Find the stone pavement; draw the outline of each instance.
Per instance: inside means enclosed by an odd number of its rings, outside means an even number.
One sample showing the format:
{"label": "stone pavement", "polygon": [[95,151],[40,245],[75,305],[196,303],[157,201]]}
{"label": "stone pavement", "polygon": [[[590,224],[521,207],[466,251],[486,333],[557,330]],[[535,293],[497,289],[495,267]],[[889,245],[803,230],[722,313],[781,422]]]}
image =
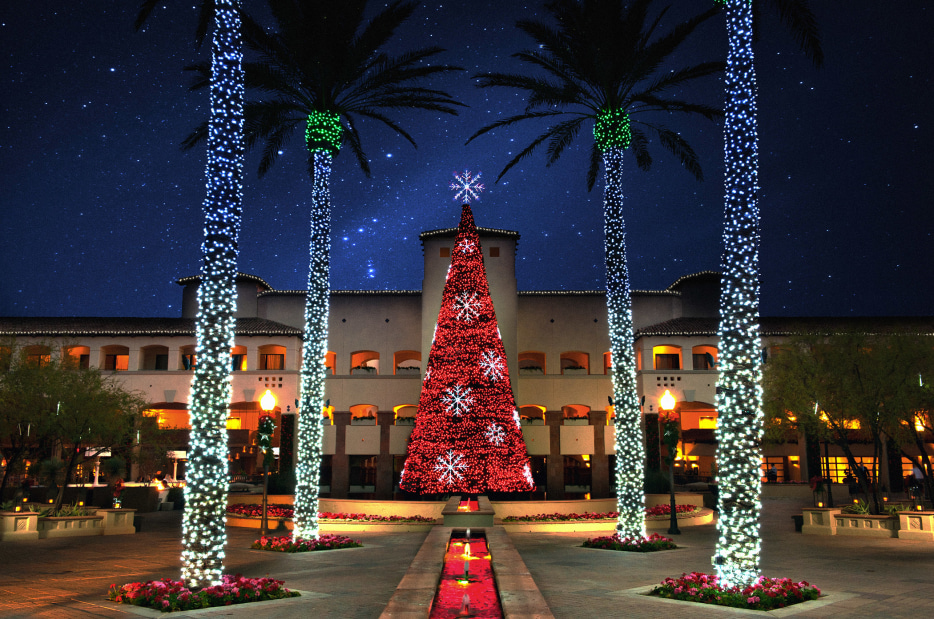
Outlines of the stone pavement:
{"label": "stone pavement", "polygon": [[[179,576],[181,511],[145,514],[141,532],[135,535],[0,543],[0,617],[29,618],[138,617],[135,607],[111,604],[105,597],[110,584]],[[934,544],[901,540],[806,536],[794,532],[791,515],[799,512],[800,504],[785,500],[766,500],[763,518],[763,568],[765,575],[807,580],[839,596],[840,601],[801,612],[792,607],[778,614],[800,617],[934,617]],[[509,535],[556,618],[654,617],[691,612],[691,617],[727,617],[751,612],[692,604],[690,609],[665,601],[631,595],[629,589],[654,584],[685,571],[711,571],[710,560],[717,536],[713,524],[687,529],[676,541],[684,548],[674,551],[643,554],[581,549],[581,533],[521,533]],[[230,528],[226,562],[228,570],[253,577],[268,575],[285,580],[288,587],[309,593],[297,600],[195,611],[196,616],[371,618],[379,617],[428,533],[362,533],[352,535],[364,543],[364,548],[293,555],[249,550],[249,545],[257,536],[254,530]]]}

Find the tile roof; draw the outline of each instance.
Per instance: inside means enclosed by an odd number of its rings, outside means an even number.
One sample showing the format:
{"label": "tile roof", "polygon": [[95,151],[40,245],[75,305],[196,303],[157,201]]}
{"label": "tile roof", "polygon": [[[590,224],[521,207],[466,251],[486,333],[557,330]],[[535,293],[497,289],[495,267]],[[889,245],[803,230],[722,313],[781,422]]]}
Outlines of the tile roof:
{"label": "tile roof", "polygon": [[[195,336],[195,320],[188,318],[79,317],[0,317],[0,335],[13,336],[53,337],[70,336]],[[276,322],[259,318],[237,318],[235,331],[236,335],[252,335],[263,336],[276,335],[301,336],[303,330]]]}

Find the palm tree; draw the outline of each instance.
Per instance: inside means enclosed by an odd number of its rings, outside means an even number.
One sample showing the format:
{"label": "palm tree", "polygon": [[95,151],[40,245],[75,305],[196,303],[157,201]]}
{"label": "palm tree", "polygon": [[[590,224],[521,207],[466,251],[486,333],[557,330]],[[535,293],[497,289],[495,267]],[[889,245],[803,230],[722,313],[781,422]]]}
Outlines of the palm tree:
{"label": "palm tree", "polygon": [[714,119],[721,114],[716,108],[669,97],[669,93],[696,80],[722,71],[723,62],[706,62],[667,72],[659,68],[698,26],[717,13],[715,8],[679,24],[666,33],[657,32],[664,12],[649,20],[650,0],[637,0],[624,7],[622,0],[553,0],[546,7],[558,24],[557,29],[542,22],[520,21],[516,25],[533,39],[537,47],[513,55],[544,73],[546,77],[509,73],[489,73],[478,75],[481,87],[505,87],[527,92],[527,111],[481,128],[469,141],[487,132],[525,120],[551,118],[557,120],[506,165],[497,179],[547,141],[547,165],[554,163],[584,127],[594,121],[587,189],[592,189],[602,159],[605,177],[604,209],[607,292],[615,410],[616,446],[616,485],[619,511],[618,534],[626,536],[644,536],[644,452],[640,405],[637,397],[629,280],[626,261],[622,197],[624,152],[631,147],[638,167],[647,171],[653,162],[648,149],[651,135],[700,181],[703,175],[696,154],[679,134],[652,120],[652,112],[679,112]]}
{"label": "palm tree", "polygon": [[[722,584],[745,586],[753,584],[759,577],[761,462],[760,444],[763,430],[761,375],[759,363],[759,301],[758,256],[759,239],[757,126],[755,69],[753,59],[753,32],[754,4],[751,0],[716,0],[726,5],[729,46],[726,75],[725,168],[725,201],[719,339],[718,419],[716,428],[719,500],[718,541],[713,561]],[[792,30],[805,53],[819,66],[823,58],[814,20],[805,0],[769,0],[782,19]]]}
{"label": "palm tree", "polygon": [[[240,0],[203,0],[196,35],[199,43],[205,38],[210,18],[214,19],[210,89],[211,113],[207,131],[207,192],[204,204],[205,226],[196,324],[197,352],[189,406],[191,424],[183,526],[182,579],[192,587],[216,585],[222,582],[226,530],[225,526],[228,454],[226,424],[230,399],[230,352],[234,342],[238,240],[241,219],[244,146],[243,125],[244,80],[242,58]],[[158,0],[145,0],[135,23],[140,28],[157,4]]]}
{"label": "palm tree", "polygon": [[248,83],[267,94],[268,98],[247,104],[247,139],[250,146],[259,141],[265,142],[259,167],[260,177],[270,169],[287,140],[298,130],[303,132],[308,156],[308,171],[312,181],[310,258],[301,375],[294,522],[294,535],[310,539],[318,536],[318,479],[322,437],[320,415],[324,402],[329,303],[330,199],[329,186],[332,161],[344,143],[349,146],[364,174],[371,174],[359,133],[361,118],[379,121],[415,145],[413,138],[387,112],[413,108],[456,115],[456,102],[445,92],[422,87],[423,79],[460,68],[427,62],[444,50],[430,46],[390,57],[383,49],[392,39],[398,27],[411,16],[418,2],[396,0],[365,22],[366,0],[268,0],[277,32],[268,32],[247,22],[247,44],[258,52],[261,61],[247,66]]}

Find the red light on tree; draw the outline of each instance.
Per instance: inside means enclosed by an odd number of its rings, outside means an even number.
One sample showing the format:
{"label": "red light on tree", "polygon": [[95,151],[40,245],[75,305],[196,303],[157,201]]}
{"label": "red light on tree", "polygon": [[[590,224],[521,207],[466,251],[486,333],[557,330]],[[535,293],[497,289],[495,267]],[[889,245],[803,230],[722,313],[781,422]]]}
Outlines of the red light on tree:
{"label": "red light on tree", "polygon": [[469,204],[465,203],[442,298],[442,303],[428,360],[416,418],[400,483],[402,490],[423,494],[459,492],[464,493],[531,491],[534,487],[513,393],[511,388],[504,347],[500,336],[483,263],[481,246]]}

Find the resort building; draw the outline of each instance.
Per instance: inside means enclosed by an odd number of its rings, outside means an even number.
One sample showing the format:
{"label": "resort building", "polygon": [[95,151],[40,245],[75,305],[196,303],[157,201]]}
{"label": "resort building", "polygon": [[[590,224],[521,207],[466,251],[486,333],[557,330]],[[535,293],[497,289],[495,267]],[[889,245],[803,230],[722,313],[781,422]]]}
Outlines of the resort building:
{"label": "resort building", "polygon": [[[520,234],[513,231],[479,228],[484,261],[539,498],[605,498],[613,493],[614,441],[609,398],[612,394],[605,291],[521,291],[514,267]],[[424,363],[428,355],[457,228],[423,232],[424,274],[422,289],[390,291],[334,290],[331,294],[326,392],[328,406],[321,416],[325,432],[321,485],[324,496],[386,499],[399,495],[398,482],[418,404]],[[706,271],[682,277],[663,290],[632,292],[638,384],[646,425],[657,427],[660,397],[668,390],[676,399],[683,437],[675,473],[686,481],[709,479],[714,473],[718,339],[719,273]],[[83,365],[114,373],[126,388],[144,393],[161,428],[187,429],[191,370],[198,362],[195,345],[198,276],[180,279],[183,315],[173,318],[0,318],[0,336],[13,337],[33,355],[49,354],[49,342],[58,342]],[[276,397],[278,467],[283,471],[293,467],[305,291],[278,290],[257,276],[242,274],[238,278],[238,301],[235,345],[232,351],[232,401],[228,426],[232,478],[253,475],[262,469],[256,434],[262,395],[269,389]],[[819,472],[821,454],[799,436],[782,444],[765,446],[762,471],[774,465],[780,481],[805,481]],[[764,360],[770,348],[805,327],[843,325],[850,319],[763,318],[760,325]],[[880,475],[893,491],[911,469],[909,461],[890,451],[880,464]],[[934,332],[934,319],[879,318],[879,324]],[[838,482],[848,465],[837,447],[827,451],[830,471]],[[183,478],[186,444],[178,444],[174,472]],[[872,455],[872,445],[855,443],[853,452],[867,464]],[[650,462],[658,450],[657,443],[648,447]]]}

